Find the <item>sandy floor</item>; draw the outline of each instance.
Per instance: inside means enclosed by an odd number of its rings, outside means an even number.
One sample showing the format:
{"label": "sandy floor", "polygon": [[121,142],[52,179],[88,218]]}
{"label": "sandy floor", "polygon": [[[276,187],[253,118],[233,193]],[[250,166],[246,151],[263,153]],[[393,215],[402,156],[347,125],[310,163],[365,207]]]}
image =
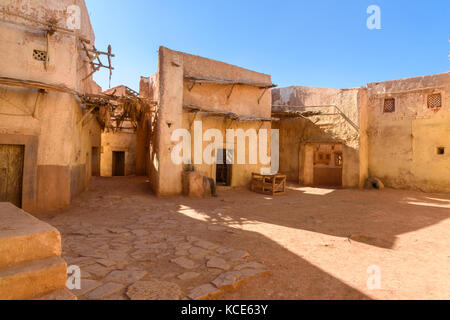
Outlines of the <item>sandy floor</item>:
{"label": "sandy floor", "polygon": [[[225,259],[230,268],[253,261],[265,265],[272,273],[247,281],[234,290],[219,294],[218,299],[450,299],[450,195],[427,194],[413,191],[384,190],[380,191],[315,189],[291,185],[285,196],[272,197],[256,194],[246,190],[219,190],[219,197],[199,200],[180,197],[157,199],[150,193],[146,178],[95,178],[90,190],[76,199],[71,208],[45,220],[59,228],[63,237],[64,256],[69,263],[92,259],[83,270],[87,270],[87,277],[96,287],[107,282],[112,271],[132,271],[144,279],[158,279],[175,285],[182,293],[180,297],[185,299],[196,286],[208,283],[225,270],[207,268],[202,258],[192,259],[197,265],[189,271],[172,261],[178,256],[183,256],[183,245],[188,252],[198,240],[213,244],[213,256],[217,247],[225,252],[248,252],[251,256],[232,261]],[[136,259],[136,253],[146,254],[140,248],[143,238],[157,236],[165,240],[154,240],[157,249],[149,259]],[[368,290],[369,267],[380,270],[380,288]],[[126,299],[127,285],[109,288],[108,298]],[[198,273],[196,279],[182,280],[177,277],[186,272]],[[203,254],[205,261],[211,258],[211,252]],[[99,298],[106,290],[97,290]]]}

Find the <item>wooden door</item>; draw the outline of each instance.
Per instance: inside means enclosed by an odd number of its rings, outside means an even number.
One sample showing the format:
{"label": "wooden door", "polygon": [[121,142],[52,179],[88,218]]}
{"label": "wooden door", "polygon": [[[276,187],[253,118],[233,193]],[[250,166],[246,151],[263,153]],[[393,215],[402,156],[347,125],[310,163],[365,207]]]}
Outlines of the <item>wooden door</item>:
{"label": "wooden door", "polygon": [[113,152],[113,176],[125,176],[125,152]]}
{"label": "wooden door", "polygon": [[0,202],[10,202],[20,208],[22,204],[22,185],[23,177],[24,155],[24,146],[18,145],[0,145]]}
{"label": "wooden door", "polygon": [[316,167],[315,169],[314,167],[314,185],[317,186],[329,186],[331,187],[336,186],[334,187],[342,186],[342,168],[320,168]]}
{"label": "wooden door", "polygon": [[217,152],[216,176],[216,184],[218,185],[227,186],[231,186],[232,169],[232,165],[231,164],[227,164],[227,158],[231,158],[230,157],[231,152],[224,149],[218,149]]}
{"label": "wooden door", "polygon": [[100,176],[100,152],[98,147],[92,147],[92,155],[91,164],[92,176]]}
{"label": "wooden door", "polygon": [[338,187],[342,186],[343,172],[343,162],[342,147],[341,145],[327,144],[323,144],[315,146],[314,159],[314,173],[313,182],[315,186],[329,186]]}

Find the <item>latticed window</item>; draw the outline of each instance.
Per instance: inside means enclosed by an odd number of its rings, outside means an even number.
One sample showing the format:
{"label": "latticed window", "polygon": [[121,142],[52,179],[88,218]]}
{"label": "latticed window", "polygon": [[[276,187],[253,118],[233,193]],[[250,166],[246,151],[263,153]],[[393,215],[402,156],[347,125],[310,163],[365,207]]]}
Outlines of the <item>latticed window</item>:
{"label": "latticed window", "polygon": [[33,50],[33,57],[34,59],[40,61],[44,61],[44,63],[47,59],[47,52],[38,50]]}
{"label": "latticed window", "polygon": [[439,93],[435,94],[428,95],[428,108],[432,109],[441,108],[442,104],[441,98],[441,94]]}
{"label": "latticed window", "polygon": [[395,99],[391,98],[384,100],[384,110],[383,108],[384,113],[390,113],[395,112]]}

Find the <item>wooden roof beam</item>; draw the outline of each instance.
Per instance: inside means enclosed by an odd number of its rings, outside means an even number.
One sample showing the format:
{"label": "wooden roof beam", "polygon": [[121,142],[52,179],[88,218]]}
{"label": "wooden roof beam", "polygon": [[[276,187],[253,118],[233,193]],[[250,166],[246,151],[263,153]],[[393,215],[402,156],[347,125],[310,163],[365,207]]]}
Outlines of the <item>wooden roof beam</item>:
{"label": "wooden roof beam", "polygon": [[211,78],[203,77],[186,76],[183,78],[187,81],[195,83],[217,84],[223,84],[228,85],[232,84],[237,85],[244,85],[257,87],[261,89],[268,89],[272,88],[277,87],[277,85],[272,83],[268,84],[268,83],[255,82],[251,81],[240,81],[224,79]]}

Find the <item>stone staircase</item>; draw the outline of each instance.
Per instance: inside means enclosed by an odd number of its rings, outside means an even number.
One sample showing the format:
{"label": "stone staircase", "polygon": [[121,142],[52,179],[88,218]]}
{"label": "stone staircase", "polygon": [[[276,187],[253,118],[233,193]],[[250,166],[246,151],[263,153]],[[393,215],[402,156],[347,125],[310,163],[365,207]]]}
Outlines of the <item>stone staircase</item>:
{"label": "stone staircase", "polygon": [[0,300],[27,300],[31,299],[42,300],[76,300],[75,296],[66,289],[67,264],[61,257],[61,236],[57,229],[39,220],[9,203],[0,203]]}

